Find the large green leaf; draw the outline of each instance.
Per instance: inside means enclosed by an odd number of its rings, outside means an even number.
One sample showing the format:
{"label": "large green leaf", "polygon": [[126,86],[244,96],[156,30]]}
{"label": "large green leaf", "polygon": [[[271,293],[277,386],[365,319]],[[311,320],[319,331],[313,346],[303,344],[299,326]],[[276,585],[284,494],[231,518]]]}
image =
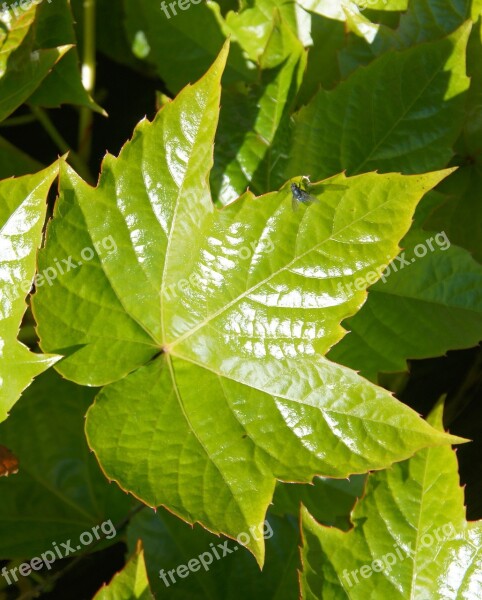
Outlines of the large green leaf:
{"label": "large green leaf", "polygon": [[[455,452],[448,448],[435,448],[421,451],[411,459],[396,465],[392,469],[369,475],[366,493],[356,506],[352,517],[354,528],[347,533],[320,525],[304,509],[302,519],[304,542],[302,552],[303,570],[301,579],[302,597],[308,599],[365,600],[417,598],[435,600],[478,600],[482,594],[481,572],[482,568],[482,521],[466,523],[463,490],[459,485]],[[430,419],[442,430],[441,404]]]}
{"label": "large green leaf", "polygon": [[41,243],[42,233],[46,211],[46,198],[52,183],[58,173],[58,162],[34,175],[28,175],[15,179],[0,181],[0,368],[0,422],[6,419],[9,411],[25,388],[29,385],[33,378],[56,362],[60,357],[34,354],[17,340],[20,324],[27,307],[25,299],[32,285],[36,267],[36,253]]}
{"label": "large green leaf", "polygon": [[[103,530],[98,530],[103,543],[116,543],[118,539],[110,526],[116,526],[127,514],[132,501],[116,487],[107,482],[86,443],[83,429],[85,412],[95,394],[94,390],[67,382],[52,370],[38,378],[14,408],[10,418],[0,425],[0,441],[11,449],[19,459],[19,473],[8,478],[0,478],[0,559],[33,557],[51,549],[54,541],[62,549],[61,543],[71,538],[73,550],[77,549],[79,537],[83,532],[91,532],[93,527],[105,524]],[[88,551],[88,545],[81,545],[83,551]]]}
{"label": "large green leaf", "polygon": [[14,11],[3,11],[0,32],[0,121],[7,117],[29,98],[47,76],[56,63],[71,49],[71,45],[58,45],[58,47],[40,46],[36,43],[36,14],[39,7],[34,3],[25,11],[17,9],[18,16],[16,17]]}
{"label": "large green leaf", "polygon": [[[189,522],[200,521],[206,528],[234,537],[263,521],[276,480],[310,481],[315,474],[338,477],[384,467],[407,457],[421,447],[450,441],[385,391],[320,356],[344,335],[339,321],[356,312],[365,298],[364,290],[340,294],[338,286],[379,268],[386,256],[396,256],[400,239],[409,227],[415,204],[425,192],[444,178],[448,171],[415,176],[366,174],[348,179],[336,177],[337,187],[312,186],[324,201],[292,211],[289,187],[257,198],[249,193],[220,211],[213,208],[208,186],[219,103],[224,53],[200,82],[183,90],[176,100],[164,106],[153,122],[141,122],[117,159],[107,155],[97,189],[89,186],[67,165],[61,167],[61,194],[39,263],[41,269],[69,254],[75,268],[57,277],[52,286],[41,286],[33,301],[43,350],[61,350],[66,357],[58,367],[62,374],[82,384],[105,385],[87,416],[87,436],[107,475],[151,506],[163,504]],[[262,563],[264,542],[250,539],[249,546]]]}
{"label": "large green leaf", "polygon": [[469,28],[466,24],[447,39],[418,46],[399,52],[385,53],[367,67],[356,71],[333,91],[321,90],[297,116],[291,158],[288,168],[288,175],[307,173],[318,180],[346,169],[349,174],[364,172],[376,169],[381,172],[400,171],[407,173],[425,172],[445,166],[453,154],[452,147],[462,126],[464,117],[464,93],[468,87],[469,81],[465,73],[465,52]]}
{"label": "large green leaf", "polygon": [[378,371],[405,371],[407,359],[417,359],[443,355],[450,349],[468,348],[477,344],[482,338],[482,266],[476,263],[466,251],[452,245],[445,232],[431,232],[414,230],[403,240],[404,252],[387,269],[384,277],[371,288],[366,305],[345,325],[352,331],[328,354],[331,359],[361,371],[365,376],[375,379]]}

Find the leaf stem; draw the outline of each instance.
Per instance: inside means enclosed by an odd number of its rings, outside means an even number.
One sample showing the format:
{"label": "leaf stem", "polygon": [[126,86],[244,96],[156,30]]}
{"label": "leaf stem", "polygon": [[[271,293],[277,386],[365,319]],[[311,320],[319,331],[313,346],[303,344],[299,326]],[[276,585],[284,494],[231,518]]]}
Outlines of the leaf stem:
{"label": "leaf stem", "polygon": [[[95,61],[96,47],[95,31],[96,23],[96,7],[95,0],[83,0],[83,7],[84,24],[83,33],[82,83],[88,94],[92,96],[95,87],[96,69],[96,59]],[[81,107],[79,118],[78,147],[78,154],[85,163],[89,162],[91,152],[93,119],[93,111],[88,107]]]}
{"label": "leaf stem", "polygon": [[25,125],[35,121],[36,117],[30,113],[26,115],[19,116],[17,117],[13,117],[4,121],[0,123],[0,127],[11,127]]}
{"label": "leaf stem", "polygon": [[94,183],[94,180],[87,166],[81,158],[71,149],[69,145],[57,129],[53,123],[45,110],[39,107],[31,105],[30,108],[33,114],[46,131],[61,153],[69,153],[68,161],[87,182]]}
{"label": "leaf stem", "polygon": [[467,372],[460,386],[453,396],[447,399],[444,417],[444,422],[447,427],[455,421],[460,415],[470,404],[476,396],[476,392],[482,385],[482,348],[479,348],[470,367]]}

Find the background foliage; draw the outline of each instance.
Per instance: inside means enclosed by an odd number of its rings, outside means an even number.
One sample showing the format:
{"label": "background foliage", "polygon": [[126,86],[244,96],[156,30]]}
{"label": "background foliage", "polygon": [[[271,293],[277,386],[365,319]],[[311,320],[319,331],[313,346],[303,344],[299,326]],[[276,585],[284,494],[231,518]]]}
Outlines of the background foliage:
{"label": "background foliage", "polygon": [[[157,0],[44,0],[0,12],[0,475],[0,566],[8,572],[66,540],[74,540],[74,554],[12,583],[0,576],[0,598],[298,598],[481,598],[480,457],[482,298],[482,3],[478,0],[298,0],[223,0],[162,7]],[[173,570],[224,542],[234,551],[167,587],[158,572]],[[290,185],[308,174],[316,202],[293,211]],[[117,535],[75,547],[81,535],[110,520]],[[359,574],[398,546],[404,552],[390,568]],[[271,534],[237,541],[238,534],[262,528],[267,518]],[[425,545],[435,528],[451,525],[451,535]]]}

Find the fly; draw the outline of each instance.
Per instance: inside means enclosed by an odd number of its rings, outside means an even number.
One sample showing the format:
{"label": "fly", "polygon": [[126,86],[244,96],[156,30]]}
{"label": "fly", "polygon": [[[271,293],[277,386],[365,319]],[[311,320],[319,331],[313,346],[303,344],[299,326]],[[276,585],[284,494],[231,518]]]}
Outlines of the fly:
{"label": "fly", "polygon": [[311,195],[300,186],[295,183],[291,183],[292,199],[292,207],[295,212],[298,208],[300,204],[310,205],[314,203],[319,203],[319,199],[312,195]]}
{"label": "fly", "polygon": [[[308,193],[308,191],[301,186],[295,183],[291,183],[292,201],[292,207],[294,211],[298,210],[299,205],[302,204],[309,205],[321,202],[318,198]],[[347,186],[327,183],[323,187],[333,190],[337,190],[346,189]],[[300,182],[306,188],[310,183],[308,176],[303,176]]]}

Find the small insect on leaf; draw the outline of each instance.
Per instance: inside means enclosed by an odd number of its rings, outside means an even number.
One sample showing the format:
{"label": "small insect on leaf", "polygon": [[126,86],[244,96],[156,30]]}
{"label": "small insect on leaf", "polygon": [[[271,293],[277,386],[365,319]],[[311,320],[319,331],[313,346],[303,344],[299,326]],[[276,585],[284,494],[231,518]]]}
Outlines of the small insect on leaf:
{"label": "small insect on leaf", "polygon": [[292,196],[292,208],[296,211],[301,203],[308,205],[315,203],[319,203],[319,199],[310,194],[304,190],[298,185],[292,182],[291,186]]}
{"label": "small insect on leaf", "polygon": [[[309,194],[306,189],[310,184],[309,176],[303,176],[301,179],[300,184],[293,183],[291,184],[292,200],[292,207],[295,212],[298,209],[300,204],[310,205],[316,203],[320,203],[320,200],[316,196]],[[317,191],[322,193],[326,191],[334,191],[347,189],[347,186],[337,184],[328,183],[317,185]],[[305,189],[301,186],[304,185]]]}
{"label": "small insect on leaf", "polygon": [[7,476],[18,473],[19,465],[18,459],[9,449],[4,446],[0,445],[0,477]]}

